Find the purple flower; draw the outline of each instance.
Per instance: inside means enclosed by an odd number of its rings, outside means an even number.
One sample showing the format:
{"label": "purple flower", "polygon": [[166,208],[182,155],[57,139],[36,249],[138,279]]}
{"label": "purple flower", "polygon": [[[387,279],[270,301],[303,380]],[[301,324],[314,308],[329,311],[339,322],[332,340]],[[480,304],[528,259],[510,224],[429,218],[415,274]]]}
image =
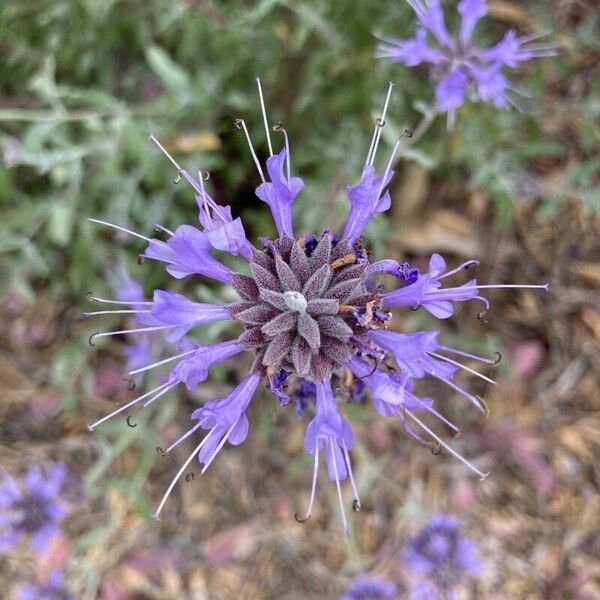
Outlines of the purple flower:
{"label": "purple flower", "polygon": [[344,230],[343,237],[352,241],[357,239],[374,215],[388,210],[391,205],[391,198],[388,191],[382,196],[382,191],[390,182],[394,174],[393,170],[388,172],[384,176],[376,177],[374,168],[367,164],[364,168],[360,183],[348,186],[347,191],[351,207]]}
{"label": "purple flower", "polygon": [[18,588],[16,593],[15,600],[74,600],[74,597],[64,583],[64,577],[61,571],[55,569],[50,574],[46,582],[42,584],[33,585],[29,584],[23,585]]}
{"label": "purple flower", "polygon": [[[461,536],[456,518],[448,515],[438,514],[433,516],[428,524],[408,543],[403,552],[403,557],[406,565],[413,573],[417,582],[412,591],[411,598],[448,598],[466,577],[476,575],[481,572],[481,565],[477,557],[477,549],[475,543],[469,539]],[[424,595],[425,591],[430,591],[430,596]]]}
{"label": "purple flower", "polygon": [[[226,443],[237,445],[245,441],[250,426],[245,411],[262,381],[282,408],[294,403],[299,415],[312,414],[305,433],[304,448],[313,459],[312,488],[304,521],[312,515],[320,462],[325,462],[329,478],[335,483],[345,531],[348,527],[341,486],[347,479],[353,494],[353,510],[360,510],[359,496],[350,461],[355,438],[349,421],[343,415],[342,401],[369,393],[375,408],[382,416],[399,418],[407,435],[423,443],[440,445],[482,478],[487,474],[454,450],[419,416],[426,411],[456,432],[460,430],[436,409],[433,399],[420,396],[417,389],[422,379],[432,376],[465,396],[483,411],[481,401],[453,381],[459,369],[494,384],[491,379],[457,359],[464,359],[490,366],[495,361],[444,345],[437,330],[398,333],[387,329],[394,320],[389,308],[422,306],[435,316],[445,319],[453,314],[453,302],[479,298],[483,288],[525,287],[544,288],[548,286],[478,285],[475,281],[453,288],[441,288],[441,280],[476,261],[471,261],[448,273],[443,258],[433,255],[428,274],[392,259],[372,262],[360,239],[371,218],[389,207],[391,197],[385,190],[392,177],[391,167],[398,143],[379,176],[374,164],[391,93],[391,85],[381,114],[374,129],[359,183],[348,187],[350,206],[344,232],[340,237],[324,226],[323,231],[295,234],[292,228],[292,203],[304,184],[291,176],[289,139],[284,129],[276,128],[283,136],[283,148],[275,154],[268,127],[267,181],[243,119],[235,124],[244,134],[261,182],[256,195],[269,204],[278,233],[277,238],[259,237],[262,250],[250,244],[226,207],[219,206],[205,192],[202,181],[196,181],[153,139],[192,187],[200,205],[200,220],[206,231],[182,224],[174,233],[161,229],[171,237],[165,243],[103,221],[94,221],[125,232],[147,243],[146,255],[167,263],[167,271],[177,279],[196,274],[227,283],[240,297],[234,304],[206,304],[178,293],[156,290],[152,302],[135,300],[140,312],[152,320],[147,327],[94,334],[91,338],[124,334],[155,332],[166,339],[177,340],[177,353],[129,372],[135,374],[168,366],[169,372],[158,376],[160,385],[125,404],[91,425],[90,430],[125,411],[150,405],[182,383],[191,391],[207,378],[211,367],[244,351],[253,357],[248,373],[225,398],[209,401],[191,414],[196,424],[166,449],[164,454],[203,430],[208,431],[173,479],[155,514],[159,515],[175,484],[196,455],[206,470]],[[228,319],[243,330],[228,340],[200,346],[185,336],[213,321]],[[448,37],[438,3],[432,3],[422,16],[423,23],[442,41]],[[212,249],[242,256],[248,263],[237,273],[210,255]],[[391,275],[400,288],[386,292],[382,284],[372,281],[377,274]],[[268,123],[259,86],[263,120]],[[95,298],[99,302],[114,304],[120,301]]]}
{"label": "purple flower", "polygon": [[150,240],[148,247],[142,256],[148,258],[167,263],[166,271],[178,280],[193,274],[212,278],[224,283],[231,283],[231,270],[209,254],[212,246],[207,234],[189,225],[181,225],[170,238],[167,242],[156,240]]}
{"label": "purple flower", "polygon": [[257,197],[270,206],[277,230],[280,236],[292,236],[292,203],[304,186],[302,179],[295,177],[284,177],[284,165],[288,156],[287,150],[284,148],[278,155],[274,155],[267,159],[267,170],[271,181],[263,183],[257,187],[256,192]]}
{"label": "purple flower", "polygon": [[361,575],[353,580],[345,592],[340,598],[340,600],[385,600],[397,598],[398,590],[394,583],[378,577],[367,575]]}
{"label": "purple flower", "polygon": [[158,323],[175,326],[167,336],[168,341],[175,341],[187,334],[189,330],[199,325],[221,320],[226,320],[230,318],[230,313],[225,305],[211,304],[193,302],[180,294],[175,294],[161,290],[154,291],[151,315]]}
{"label": "purple flower", "polygon": [[20,481],[16,481],[6,472],[0,484],[0,551],[9,549],[17,544],[21,538],[26,537],[35,551],[42,552],[46,549],[52,537],[59,533],[59,523],[68,512],[66,504],[59,498],[66,476],[66,468],[61,464],[55,464],[49,467],[45,475],[38,466],[32,466]]}
{"label": "purple flower", "polygon": [[[382,37],[377,49],[377,56],[396,62],[401,62],[411,67],[423,63],[431,64],[431,74],[435,84],[436,107],[438,111],[448,113],[449,126],[453,125],[457,109],[470,97],[489,102],[500,108],[513,103],[509,93],[516,91],[502,71],[504,67],[515,69],[522,62],[535,58],[556,55],[556,46],[549,44],[532,43],[541,35],[517,37],[514,31],[509,30],[500,43],[488,49],[479,48],[472,39],[473,32],[479,20],[487,14],[486,0],[462,0],[457,4],[461,20],[459,35],[455,39],[449,34],[444,23],[444,16],[439,0],[406,0],[416,13],[418,22],[415,38],[406,40],[391,36]],[[430,46],[428,36],[435,45]]]}
{"label": "purple flower", "polygon": [[329,479],[336,482],[344,531],[348,530],[340,484],[340,481],[345,480],[349,475],[353,487],[355,507],[360,507],[360,503],[353,477],[350,460],[349,451],[354,443],[354,436],[349,421],[341,416],[337,408],[337,404],[329,380],[316,383],[316,414],[307,427],[304,442],[305,451],[314,456],[313,482],[310,501],[306,515],[303,520],[310,518],[316,491],[316,487],[320,450],[324,451]]}
{"label": "purple flower", "polygon": [[234,255],[241,254],[244,258],[249,259],[252,252],[252,246],[247,240],[241,218],[232,218],[231,206],[219,206],[205,192],[196,197],[199,208],[199,219],[204,228],[205,236],[214,249],[222,251],[229,252]]}

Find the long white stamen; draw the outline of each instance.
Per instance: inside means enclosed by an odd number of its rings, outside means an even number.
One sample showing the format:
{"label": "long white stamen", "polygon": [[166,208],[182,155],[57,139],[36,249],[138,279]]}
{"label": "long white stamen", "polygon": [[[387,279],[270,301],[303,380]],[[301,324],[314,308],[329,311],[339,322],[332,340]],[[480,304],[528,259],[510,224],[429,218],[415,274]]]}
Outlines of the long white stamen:
{"label": "long white stamen", "polygon": [[194,189],[198,193],[200,193],[200,188],[195,180],[191,177],[187,171],[180,166],[177,162],[153,134],[150,134],[149,139],[155,143],[163,153],[177,169],[178,174],[182,175],[186,180]]}
{"label": "long white stamen", "polygon": [[435,409],[424,402],[420,398],[415,397],[419,404],[426,410],[435,416],[439,419],[446,425],[457,433],[460,433],[460,430],[450,421]]}
{"label": "long white stamen", "polygon": [[350,481],[356,503],[356,510],[360,510],[361,505],[360,498],[356,484],[354,479],[350,457],[345,441],[342,440],[342,446],[344,454],[347,470],[349,474]]}
{"label": "long white stamen", "polygon": [[496,382],[490,378],[463,364],[450,358],[446,357],[435,352],[429,352],[428,354],[449,363],[454,365],[469,372],[474,375],[492,384],[497,385],[497,382]]}
{"label": "long white stamen", "polygon": [[248,131],[247,127],[243,119],[239,119],[235,122],[240,125],[245,135],[247,142],[251,155],[259,173],[259,175],[263,183],[266,183],[265,176],[257,156],[254,150]]}
{"label": "long white stamen", "polygon": [[100,297],[93,296],[90,294],[88,294],[88,299],[93,302],[100,303],[120,305],[129,305],[134,306],[132,305],[148,306],[154,303],[151,301],[121,301],[109,299],[105,299]]}
{"label": "long white stamen", "polygon": [[[479,285],[475,286],[479,289],[491,289],[506,288],[529,289],[543,289],[548,292],[549,283],[538,285],[514,284],[501,284]],[[452,289],[451,287],[446,289]]]}
{"label": "long white stamen", "polygon": [[482,362],[486,364],[491,365],[497,364],[498,360],[490,359],[476,355],[460,350],[450,347],[444,346],[440,346],[439,349],[448,352],[452,353],[468,358]]}
{"label": "long white stamen", "polygon": [[108,420],[114,416],[126,410],[137,403],[145,398],[154,394],[160,391],[164,388],[171,384],[168,382],[163,384],[139,397],[120,407],[111,413],[96,422],[92,424],[87,426],[89,431],[93,431],[96,427]]}
{"label": "long white stamen", "polygon": [[103,225],[129,234],[144,240],[148,242],[152,242],[151,238],[147,237],[128,229],[121,226],[97,219],[88,217],[87,219],[88,221]]}
{"label": "long white stamen", "polygon": [[201,427],[205,420],[201,420],[193,427],[180,437],[174,442],[165,450],[161,452],[161,455],[164,456],[190,436]]}
{"label": "long white stamen", "polygon": [[176,327],[176,325],[164,325],[166,326],[149,327],[133,329],[116,331],[112,332],[96,332],[90,336],[90,345],[92,340],[97,338],[117,335],[135,333],[147,332],[168,329]]}
{"label": "long white stamen", "polygon": [[143,403],[142,407],[145,408],[162,396],[170,391],[180,383],[179,379],[174,382],[168,382],[168,386],[150,399]]}
{"label": "long white stamen", "polygon": [[440,280],[450,276],[456,273],[464,270],[472,266],[479,265],[480,261],[474,259],[465,262],[460,265],[454,269],[443,274],[435,278],[438,280]]}
{"label": "long white stamen", "polygon": [[394,85],[390,81],[386,98],[382,112],[376,123],[365,163],[365,165],[373,165],[374,160],[382,130],[385,124],[385,119],[392,91]]}
{"label": "long white stamen", "polygon": [[391,169],[394,158],[400,144],[400,140],[398,140],[395,145],[391,154],[382,178],[382,179],[376,198],[378,201],[386,184],[386,180],[389,173]]}
{"label": "long white stamen", "polygon": [[481,403],[477,397],[471,394],[459,386],[449,379],[440,376],[436,376],[439,380],[445,383],[449,386],[468,399],[473,403],[476,408],[485,413],[487,411],[482,407]]}
{"label": "long white stamen", "polygon": [[345,535],[349,535],[349,531],[343,501],[337,466],[337,463],[335,459],[335,452],[334,447],[333,440],[332,436],[328,436],[329,441],[332,455],[332,459],[335,479],[338,496],[342,518]]}
{"label": "long white stamen", "polygon": [[318,473],[319,457],[319,453],[318,444],[316,444],[315,451],[315,455],[313,469],[313,476],[312,481],[311,492],[308,506],[306,514],[303,520],[307,520],[311,516],[316,495],[316,489]]}
{"label": "long white stamen", "polygon": [[236,420],[223,437],[215,449],[202,469],[200,474],[203,474],[208,468],[227,441],[232,432],[236,425],[237,425],[238,421]]}
{"label": "long white stamen", "polygon": [[429,428],[409,410],[405,409],[406,414],[410,417],[424,430],[428,433],[449,452],[456,458],[476,473],[477,473],[482,481],[486,479],[490,472],[484,473],[478,469],[470,462],[444,442],[440,437]]}
{"label": "long white stamen", "polygon": [[156,511],[152,516],[157,519],[159,519],[159,515],[167,499],[178,480],[184,471],[186,470],[190,463],[206,442],[214,430],[211,430],[194,450],[185,462],[176,475],[173,479],[161,501]]}
{"label": "long white stamen", "polygon": [[133,375],[161,366],[170,362],[194,353],[198,349],[193,349],[179,354],[145,366],[139,368],[128,372],[128,375]]}
{"label": "long white stamen", "polygon": [[91,316],[109,314],[135,314],[150,313],[151,309],[146,310],[114,310],[98,311],[84,312],[83,315],[87,316]]}
{"label": "long white stamen", "polygon": [[273,151],[268,123],[262,89],[262,88],[259,76],[256,79],[258,89],[263,120],[266,133],[267,140],[270,156],[273,156]]}
{"label": "long white stamen", "polygon": [[227,219],[222,212],[220,206],[208,195],[206,193],[203,181],[204,180],[200,172],[199,182],[200,181],[202,200],[203,198],[203,206],[210,221],[212,217],[210,216],[209,205],[210,207],[223,223],[227,223]]}

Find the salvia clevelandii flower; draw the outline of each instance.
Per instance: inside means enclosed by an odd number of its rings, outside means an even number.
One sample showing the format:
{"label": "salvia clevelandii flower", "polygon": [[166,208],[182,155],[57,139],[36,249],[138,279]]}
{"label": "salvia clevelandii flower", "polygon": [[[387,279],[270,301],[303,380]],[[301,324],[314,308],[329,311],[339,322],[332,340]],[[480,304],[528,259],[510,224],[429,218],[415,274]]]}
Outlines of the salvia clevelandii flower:
{"label": "salvia clevelandii flower", "polygon": [[[390,86],[381,116],[377,121],[359,182],[348,186],[349,212],[342,235],[328,231],[295,233],[291,213],[294,200],[305,184],[292,174],[290,148],[287,133],[279,123],[274,129],[283,135],[283,149],[274,153],[259,80],[258,86],[269,151],[265,171],[256,154],[245,122],[239,118],[235,124],[245,137],[261,181],[255,195],[270,207],[278,233],[276,239],[260,238],[260,251],[248,240],[239,217],[234,220],[230,209],[217,204],[206,191],[202,174],[197,181],[177,163],[154,136],[150,137],[177,169],[178,179],[185,178],[196,194],[202,228],[182,224],[174,233],[162,228],[168,240],[153,239],[105,221],[91,220],[131,234],[148,244],[142,256],[164,263],[168,272],[176,278],[200,275],[232,287],[240,295],[237,303],[226,305],[203,303],[163,290],[155,290],[152,300],[121,301],[152,322],[141,328],[92,334],[91,340],[118,334],[160,332],[179,349],[172,356],[130,371],[130,375],[175,363],[157,387],[122,406],[88,427],[92,430],[109,419],[134,407],[147,406],[181,383],[192,391],[208,377],[209,367],[245,351],[252,354],[254,361],[248,373],[227,396],[209,402],[192,413],[193,427],[162,453],[166,454],[188,437],[198,437],[197,445],[168,488],[154,516],[158,517],[177,480],[196,456],[205,471],[226,443],[238,445],[246,439],[250,426],[245,412],[262,381],[283,407],[296,402],[300,413],[314,406],[314,412],[305,432],[304,447],[313,460],[312,485],[307,513],[297,521],[309,519],[314,505],[320,458],[324,457],[329,479],[336,483],[344,529],[347,525],[341,483],[348,479],[354,496],[353,509],[360,510],[360,500],[349,456],[355,440],[350,422],[342,415],[340,401],[360,395],[366,386],[380,415],[400,417],[407,434],[424,443],[444,447],[483,479],[487,474],[446,444],[418,415],[428,411],[457,433],[458,429],[436,410],[431,399],[419,397],[413,390],[420,379],[433,376],[461,394],[483,411],[482,401],[452,381],[456,372],[463,369],[493,383],[490,379],[458,361],[461,357],[488,365],[495,362],[442,344],[437,331],[401,333],[388,329],[394,307],[423,307],[440,319],[452,316],[454,302],[475,299],[488,304],[479,293],[486,287],[544,287],[548,286],[481,286],[474,279],[461,286],[445,286],[446,278],[477,262],[472,260],[449,272],[439,254],[431,258],[429,273],[422,274],[408,264],[390,260],[372,262],[364,248],[361,236],[372,217],[388,208],[391,200],[387,187],[393,175],[391,167],[400,142],[396,144],[382,172],[378,172],[374,164],[391,90]],[[201,346],[186,336],[192,329],[219,320],[235,320],[244,330],[236,339]],[[224,252],[246,258],[246,272],[235,272],[225,263]],[[398,289],[385,292],[375,277],[389,275],[401,284]],[[119,300],[90,297],[100,303],[119,304]]]}
{"label": "salvia clevelandii flower", "polygon": [[65,585],[63,573],[58,570],[53,570],[45,583],[35,585],[31,584],[22,585],[18,589],[14,600],[74,600],[74,597]]}
{"label": "salvia clevelandii flower", "polygon": [[0,485],[0,551],[9,549],[19,543],[22,538],[26,538],[34,550],[38,552],[44,551],[52,537],[59,532],[59,523],[68,512],[66,504],[59,496],[66,477],[66,470],[63,464],[53,464],[45,475],[38,466],[34,466],[19,480],[13,479],[8,473],[4,473]]}
{"label": "salvia clevelandii flower", "polygon": [[394,583],[378,577],[366,575],[361,575],[352,582],[339,600],[393,600],[397,598],[397,588]]}
{"label": "salvia clevelandii flower", "polygon": [[456,518],[448,515],[438,514],[432,517],[430,521],[408,544],[404,549],[403,556],[406,565],[416,577],[417,582],[411,590],[411,600],[451,600],[455,598],[454,591],[468,576],[477,575],[481,570],[481,565],[477,557],[477,550],[474,542],[461,536]]}
{"label": "salvia clevelandii flower", "polygon": [[461,19],[459,35],[454,38],[446,28],[440,0],[406,0],[415,11],[418,21],[416,34],[413,39],[402,39],[391,36],[382,38],[377,50],[377,57],[387,58],[394,62],[401,62],[411,67],[424,63],[431,65],[431,74],[435,84],[435,95],[437,111],[448,113],[448,121],[450,128],[455,120],[456,111],[468,97],[492,103],[500,109],[515,103],[509,92],[519,93],[503,72],[506,68],[515,69],[523,62],[535,58],[556,55],[556,46],[534,42],[545,34],[518,37],[514,30],[509,30],[500,42],[489,48],[479,48],[471,38],[476,24],[487,12],[486,0],[460,0],[458,7]]}

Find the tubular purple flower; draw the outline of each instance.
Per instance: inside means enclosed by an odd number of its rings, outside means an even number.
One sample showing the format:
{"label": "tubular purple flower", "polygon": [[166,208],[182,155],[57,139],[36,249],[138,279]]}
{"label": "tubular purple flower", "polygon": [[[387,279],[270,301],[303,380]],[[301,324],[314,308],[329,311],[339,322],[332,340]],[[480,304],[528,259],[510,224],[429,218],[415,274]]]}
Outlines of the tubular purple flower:
{"label": "tubular purple flower", "polygon": [[470,42],[475,27],[480,19],[487,14],[487,6],[485,0],[461,0],[458,5],[458,11],[461,16],[460,36],[462,41],[468,43]]}
{"label": "tubular purple flower", "polygon": [[153,301],[151,315],[161,324],[177,326],[165,336],[168,341],[174,342],[187,334],[189,330],[199,325],[221,320],[227,320],[231,318],[228,308],[224,305],[193,302],[182,295],[161,290],[154,290]]}
{"label": "tubular purple flower", "polygon": [[381,195],[381,190],[389,185],[394,173],[390,171],[384,175],[376,177],[375,168],[365,164],[360,182],[347,187],[348,196],[351,207],[342,237],[352,242],[357,239],[375,214],[387,211],[391,205],[391,198],[388,191]]}
{"label": "tubular purple flower", "polygon": [[336,482],[344,531],[348,533],[348,528],[340,486],[340,482],[350,476],[356,500],[359,503],[358,494],[354,481],[348,452],[354,444],[354,436],[349,421],[339,414],[329,379],[316,384],[316,415],[307,427],[304,442],[305,451],[314,456],[314,470],[313,483],[309,505],[305,519],[310,517],[316,489],[316,483],[318,464],[318,453],[324,449],[329,479]]}
{"label": "tubular purple flower", "polygon": [[287,178],[284,174],[284,167],[288,154],[285,147],[279,154],[271,156],[266,162],[268,173],[271,181],[263,183],[257,187],[256,194],[258,198],[269,205],[279,236],[293,236],[292,223],[292,203],[304,186],[303,180],[298,177]]}
{"label": "tubular purple flower", "polygon": [[203,196],[195,196],[199,207],[199,219],[204,228],[204,232],[208,240],[214,249],[228,252],[234,255],[241,254],[244,258],[249,259],[252,253],[252,245],[248,242],[242,222],[240,217],[233,219],[230,206],[219,206],[205,193],[207,199],[203,200]]}
{"label": "tubular purple flower", "polygon": [[156,240],[150,240],[149,244],[142,256],[148,258],[167,263],[166,271],[178,280],[193,274],[201,275],[215,279],[224,283],[231,283],[231,273],[230,269],[211,256],[209,252],[212,246],[206,234],[189,225],[181,225],[167,242]]}
{"label": "tubular purple flower", "polygon": [[190,341],[186,342],[186,355],[172,370],[167,379],[171,382],[175,381],[184,383],[189,391],[195,390],[200,383],[206,380],[208,376],[208,369],[215,364],[230,358],[243,351],[242,346],[235,340],[205,346],[202,346]]}
{"label": "tubular purple flower", "polygon": [[414,39],[405,40],[392,36],[379,37],[380,41],[376,53],[376,58],[387,58],[394,63],[401,62],[411,67],[424,63],[436,64],[442,61],[443,56],[440,51],[429,46],[427,39],[427,30],[423,28],[418,28]]}
{"label": "tubular purple flower", "polygon": [[478,295],[478,289],[475,279],[455,288],[445,289],[441,288],[440,280],[479,263],[475,260],[467,261],[452,271],[446,272],[447,267],[444,259],[438,254],[433,254],[430,259],[428,273],[418,275],[415,282],[406,286],[382,295],[382,302],[384,306],[389,307],[405,306],[414,307],[423,306],[426,310],[439,319],[445,319],[451,317],[454,313],[452,302],[479,299],[489,308],[489,302]]}

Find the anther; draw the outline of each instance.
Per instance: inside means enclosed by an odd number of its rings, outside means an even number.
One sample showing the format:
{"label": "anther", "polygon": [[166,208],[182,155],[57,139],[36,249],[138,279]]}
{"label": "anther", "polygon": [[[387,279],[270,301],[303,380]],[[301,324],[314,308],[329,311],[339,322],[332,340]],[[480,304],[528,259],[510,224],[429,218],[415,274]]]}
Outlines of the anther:
{"label": "anther", "polygon": [[207,170],[199,170],[198,175],[199,175],[199,179],[203,181],[208,181],[210,178],[210,172]]}
{"label": "anther", "polygon": [[173,180],[173,184],[178,184],[181,180],[181,173],[178,171],[174,179]]}
{"label": "anther", "polygon": [[142,265],[145,261],[145,257],[141,254],[139,254],[137,258],[137,261],[138,265]]}
{"label": "anther", "polygon": [[438,443],[437,442],[431,449],[431,453],[436,456],[440,455],[441,453],[441,445]]}
{"label": "anther", "polygon": [[376,126],[381,128],[385,126],[385,120],[379,117],[375,119]]}
{"label": "anther", "polygon": [[337,259],[330,263],[330,267],[334,270],[343,266],[355,263],[356,261],[356,256],[354,253],[350,253]]}
{"label": "anther", "polygon": [[155,449],[156,453],[160,456],[164,456],[165,454],[163,448],[159,446],[158,445]]}
{"label": "anther", "polygon": [[89,336],[88,341],[89,345],[93,347],[95,346],[95,343],[92,342],[93,338],[99,334],[101,332],[95,332]]}
{"label": "anther", "polygon": [[496,357],[497,357],[493,364],[494,365],[495,365],[499,364],[502,360],[503,359],[502,354],[498,351],[497,351],[494,353]]}
{"label": "anther", "polygon": [[133,413],[126,418],[126,422],[129,427],[133,428],[137,427],[137,423],[133,423],[129,420],[131,419],[135,416],[134,415]]}
{"label": "anther", "polygon": [[96,299],[91,291],[89,291],[86,296],[88,301],[98,303],[100,302]]}
{"label": "anther", "polygon": [[234,122],[234,128],[237,130],[243,130],[243,120],[240,118],[236,118]]}
{"label": "anther", "polygon": [[304,523],[310,519],[311,515],[307,515],[306,517],[300,517],[298,512],[294,514],[294,519],[299,523]]}
{"label": "anther", "polygon": [[477,318],[480,321],[487,325],[489,324],[489,322],[487,318],[484,316],[487,314],[487,310],[485,310],[478,313]]}
{"label": "anther", "polygon": [[410,309],[414,311],[418,310],[420,307],[419,303],[414,305],[410,306]]}
{"label": "anther", "polygon": [[133,391],[136,387],[136,384],[134,380],[130,378],[126,377],[123,377],[122,380],[128,382],[128,383],[127,387],[129,391]]}
{"label": "anther", "polygon": [[400,137],[403,138],[412,138],[413,136],[413,131],[409,129],[405,129],[404,131],[404,135]]}
{"label": "anther", "polygon": [[186,482],[189,482],[194,480],[195,479],[195,475],[194,472],[189,472],[191,473],[186,474],[185,478]]}
{"label": "anther", "polygon": [[359,500],[355,498],[353,501],[352,506],[352,508],[354,512],[358,512],[360,511],[362,507],[361,504]]}
{"label": "anther", "polygon": [[475,396],[475,397],[479,403],[484,414],[483,418],[486,419],[490,416],[491,412],[486,401],[480,396]]}
{"label": "anther", "polygon": [[282,131],[283,129],[283,124],[281,121],[277,121],[272,127],[273,131],[278,132]]}

